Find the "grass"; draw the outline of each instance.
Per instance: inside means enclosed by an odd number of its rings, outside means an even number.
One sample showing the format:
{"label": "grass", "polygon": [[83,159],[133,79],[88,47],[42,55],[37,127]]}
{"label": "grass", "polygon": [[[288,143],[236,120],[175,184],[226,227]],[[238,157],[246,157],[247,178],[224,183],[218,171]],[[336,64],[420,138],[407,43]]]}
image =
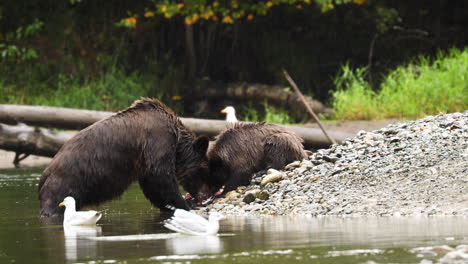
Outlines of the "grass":
{"label": "grass", "polygon": [[353,70],[347,65],[343,66],[341,73],[335,80],[336,90],[333,94],[333,107],[336,118],[342,120],[373,119],[390,118],[418,118],[428,115],[461,111],[465,111],[468,107],[468,49],[461,51],[453,49],[446,53],[439,53],[434,60],[422,57],[407,65],[399,67],[388,74],[383,80],[378,90],[374,92],[366,79],[367,72],[365,68]]}
{"label": "grass", "polygon": [[175,111],[181,110],[177,102],[171,100],[172,95],[176,94],[182,85],[181,70],[174,68],[170,68],[165,75],[156,74],[146,75],[135,72],[127,73],[122,69],[115,66],[110,66],[107,71],[99,75],[93,79],[87,79],[69,76],[60,74],[45,83],[43,79],[28,76],[27,71],[23,71],[23,79],[30,78],[28,83],[18,82],[8,82],[0,77],[0,103],[9,104],[44,105],[85,109],[114,111],[123,109],[129,106],[137,99],[144,97],[152,97],[161,99],[169,103],[170,107]]}
{"label": "grass", "polygon": [[295,121],[287,113],[287,112],[281,109],[277,109],[273,106],[269,105],[267,101],[264,101],[263,105],[263,109],[257,110],[250,101],[247,106],[242,109],[240,114],[241,118],[240,119],[244,121],[257,122],[264,122],[282,124],[286,125],[287,124],[291,124]]}

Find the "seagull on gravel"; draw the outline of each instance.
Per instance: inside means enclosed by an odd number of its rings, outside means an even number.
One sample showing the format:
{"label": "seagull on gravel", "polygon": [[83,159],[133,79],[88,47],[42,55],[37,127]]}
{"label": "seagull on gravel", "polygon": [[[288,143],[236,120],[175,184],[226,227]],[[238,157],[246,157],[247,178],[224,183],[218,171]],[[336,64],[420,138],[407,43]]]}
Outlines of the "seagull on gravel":
{"label": "seagull on gravel", "polygon": [[236,117],[236,113],[234,107],[230,106],[227,106],[227,107],[221,110],[221,114],[222,113],[226,114],[226,121],[230,123],[234,123],[238,122],[238,119]]}
{"label": "seagull on gravel", "polygon": [[173,216],[169,219],[164,222],[164,226],[169,229],[176,232],[188,235],[203,236],[214,235],[218,233],[219,229],[219,221],[225,217],[221,214],[216,212],[210,214],[208,220],[201,216],[191,212],[181,209],[176,209]]}
{"label": "seagull on gravel", "polygon": [[58,206],[65,206],[64,220],[63,223],[64,226],[69,225],[96,225],[96,222],[102,217],[102,213],[97,211],[92,210],[88,211],[76,211],[76,203],[74,198],[68,195]]}

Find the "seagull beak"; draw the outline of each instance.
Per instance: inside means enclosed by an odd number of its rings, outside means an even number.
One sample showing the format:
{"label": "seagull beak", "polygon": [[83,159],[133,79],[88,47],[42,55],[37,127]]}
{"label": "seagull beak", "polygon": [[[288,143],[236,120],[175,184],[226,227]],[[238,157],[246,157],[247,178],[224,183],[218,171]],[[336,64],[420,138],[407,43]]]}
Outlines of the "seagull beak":
{"label": "seagull beak", "polygon": [[62,202],[58,204],[60,205],[58,206],[64,206],[66,205]]}
{"label": "seagull beak", "polygon": [[225,114],[226,114],[226,109],[223,109],[219,112]]}

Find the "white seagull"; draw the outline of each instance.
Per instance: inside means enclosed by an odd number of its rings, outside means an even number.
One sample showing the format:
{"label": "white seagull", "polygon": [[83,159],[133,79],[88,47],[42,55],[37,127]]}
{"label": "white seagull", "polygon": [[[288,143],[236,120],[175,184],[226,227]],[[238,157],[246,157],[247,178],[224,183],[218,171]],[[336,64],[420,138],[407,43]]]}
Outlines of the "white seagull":
{"label": "white seagull", "polygon": [[221,114],[222,113],[226,114],[226,121],[230,123],[234,123],[238,122],[238,119],[236,117],[236,113],[234,107],[230,106],[227,106],[227,107],[221,110]]}
{"label": "white seagull", "polygon": [[221,214],[216,212],[210,214],[208,220],[201,216],[191,212],[181,209],[176,209],[173,216],[169,219],[165,221],[164,226],[169,229],[176,232],[189,235],[203,236],[214,235],[218,233],[219,229],[219,221],[225,217]]}
{"label": "white seagull", "polygon": [[58,206],[65,206],[64,220],[63,223],[64,226],[69,225],[96,225],[96,222],[102,217],[102,213],[97,211],[92,210],[88,211],[76,211],[76,203],[73,197],[67,196]]}

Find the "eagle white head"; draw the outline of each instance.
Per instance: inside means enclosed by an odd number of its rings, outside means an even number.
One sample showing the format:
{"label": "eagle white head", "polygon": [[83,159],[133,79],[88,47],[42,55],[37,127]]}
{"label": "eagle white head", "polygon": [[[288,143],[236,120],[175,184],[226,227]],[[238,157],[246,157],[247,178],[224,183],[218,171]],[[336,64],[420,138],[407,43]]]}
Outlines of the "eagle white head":
{"label": "eagle white head", "polygon": [[234,107],[230,106],[227,106],[227,107],[221,110],[221,114],[222,113],[226,114],[226,121],[231,123],[235,123],[239,121],[238,120],[236,117],[236,113]]}

